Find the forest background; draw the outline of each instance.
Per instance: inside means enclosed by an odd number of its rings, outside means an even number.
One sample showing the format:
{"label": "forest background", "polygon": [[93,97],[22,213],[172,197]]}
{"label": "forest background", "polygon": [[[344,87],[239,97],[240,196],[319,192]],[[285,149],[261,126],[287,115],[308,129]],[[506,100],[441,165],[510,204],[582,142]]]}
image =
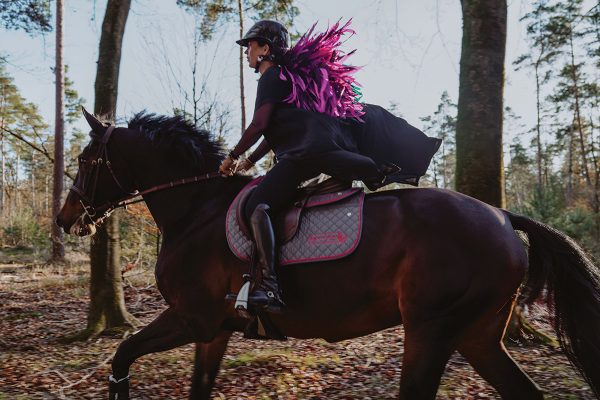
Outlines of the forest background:
{"label": "forest background", "polygon": [[[586,0],[509,2],[505,90],[503,184],[507,197],[498,204],[548,223],[575,238],[598,259],[600,255],[600,123],[598,77],[600,69],[600,3]],[[272,16],[287,22],[296,37],[318,19],[320,29],[342,17],[352,17],[358,34],[346,43],[347,50],[359,48],[353,62],[365,68],[358,74],[366,102],[380,104],[430,134],[445,139],[421,185],[455,189],[458,80],[462,32],[460,2],[453,0],[410,2],[374,0],[345,2],[342,16],[337,2],[262,1],[246,3],[246,30],[260,14],[259,7],[273,8]],[[221,138],[229,146],[236,142],[252,109],[257,77],[248,69],[244,69],[244,96],[240,96],[238,46],[234,43],[241,33],[234,9],[221,8],[222,1],[133,1],[125,35],[120,77],[117,123],[123,124],[134,113],[142,109],[165,114],[179,113]],[[3,268],[11,262],[37,264],[50,258],[54,93],[54,41],[51,2],[40,0],[18,0],[0,3],[0,232],[0,271],[10,281],[14,267]],[[87,141],[87,128],[78,111],[83,103],[91,110],[94,99],[93,85],[102,17],[107,1],[67,1],[65,25],[66,160],[64,187],[68,188],[76,171],[76,156]],[[144,302],[158,295],[150,282],[136,288],[134,276],[151,276],[160,236],[144,205],[120,213],[121,259],[116,274],[124,278],[127,297],[134,291],[138,300],[130,306],[143,321],[160,307],[160,301]],[[0,346],[11,347],[10,335],[19,336],[9,321],[48,322],[45,318],[55,314],[45,309],[45,302],[36,302],[34,311],[23,311],[28,299],[10,291],[0,291],[0,297],[6,296],[6,319],[0,318],[0,329],[8,341],[0,337]],[[39,27],[17,19],[4,18],[12,4],[41,4],[42,15],[33,15],[40,23]],[[66,236],[68,260],[89,254],[90,240]],[[72,289],[59,294],[59,308],[77,301],[79,313],[64,324],[70,329],[81,325],[81,300],[66,296]],[[77,289],[80,298],[89,280],[85,267],[74,284],[58,269],[65,288]],[[90,374],[103,368],[110,356],[95,366]],[[269,158],[254,173],[269,168]],[[41,296],[36,290],[25,290],[23,294]],[[63,360],[59,372],[69,370]],[[196,5],[215,4],[210,10]],[[80,383],[91,375],[84,371]],[[239,98],[245,98],[245,114]],[[56,372],[50,369],[34,376]],[[276,4],[287,4],[279,12]],[[10,379],[20,375],[7,372]],[[57,271],[41,266],[43,271]]]}

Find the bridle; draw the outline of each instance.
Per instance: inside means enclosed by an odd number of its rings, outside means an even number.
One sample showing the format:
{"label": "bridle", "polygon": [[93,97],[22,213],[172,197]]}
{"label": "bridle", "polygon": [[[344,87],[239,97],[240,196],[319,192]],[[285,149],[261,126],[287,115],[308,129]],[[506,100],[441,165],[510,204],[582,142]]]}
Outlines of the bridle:
{"label": "bridle", "polygon": [[[180,179],[162,184],[140,191],[136,189],[129,191],[124,188],[114,172],[109,157],[107,145],[113,132],[117,128],[114,126],[109,126],[104,134],[99,140],[100,144],[96,152],[95,157],[91,162],[92,168],[83,179],[83,189],[74,183],[69,190],[73,192],[80,198],[79,201],[82,206],[84,211],[79,218],[82,219],[87,216],[94,226],[98,226],[118,208],[126,208],[128,205],[144,201],[143,196],[159,191],[184,185],[203,181],[223,176],[217,171],[211,172],[200,175]],[[97,185],[100,172],[102,166],[106,166],[113,180],[118,187],[123,192],[124,196],[114,201],[109,201],[99,206],[94,205]],[[105,210],[101,216],[97,217],[98,211]]]}

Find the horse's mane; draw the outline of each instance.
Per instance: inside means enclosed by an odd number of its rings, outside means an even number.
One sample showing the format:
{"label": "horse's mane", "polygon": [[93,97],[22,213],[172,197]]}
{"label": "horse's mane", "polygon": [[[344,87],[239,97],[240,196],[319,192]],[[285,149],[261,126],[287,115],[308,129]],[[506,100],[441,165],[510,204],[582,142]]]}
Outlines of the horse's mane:
{"label": "horse's mane", "polygon": [[187,166],[200,169],[203,171],[216,170],[224,155],[224,150],[221,144],[208,131],[198,128],[182,116],[167,116],[141,111],[133,116],[128,123],[128,129],[136,130],[146,135],[153,145],[170,153],[173,159],[184,162]]}

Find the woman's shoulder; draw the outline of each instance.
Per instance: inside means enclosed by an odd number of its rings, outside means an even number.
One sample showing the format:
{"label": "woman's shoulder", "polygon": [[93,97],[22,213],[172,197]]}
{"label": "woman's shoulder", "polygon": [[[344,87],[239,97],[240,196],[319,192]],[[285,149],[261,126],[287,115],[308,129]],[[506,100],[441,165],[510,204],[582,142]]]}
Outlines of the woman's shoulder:
{"label": "woman's shoulder", "polygon": [[262,104],[269,103],[281,103],[290,95],[291,89],[290,83],[281,79],[279,75],[280,73],[280,67],[274,66],[268,69],[264,72],[259,80],[255,108],[258,109]]}
{"label": "woman's shoulder", "polygon": [[259,90],[276,87],[280,90],[285,90],[290,88],[290,82],[289,82],[281,77],[281,68],[278,66],[273,66],[266,70],[261,76],[258,83]]}
{"label": "woman's shoulder", "polygon": [[264,71],[259,80],[259,82],[264,81],[271,80],[275,78],[280,79],[281,70],[281,66],[273,66]]}

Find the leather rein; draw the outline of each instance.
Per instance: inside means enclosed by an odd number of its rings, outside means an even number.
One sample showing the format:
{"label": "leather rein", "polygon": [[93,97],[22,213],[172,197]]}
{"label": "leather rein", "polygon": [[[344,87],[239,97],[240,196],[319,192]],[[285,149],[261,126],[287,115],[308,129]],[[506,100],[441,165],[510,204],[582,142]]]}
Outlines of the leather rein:
{"label": "leather rein", "polygon": [[[180,186],[203,181],[223,176],[218,171],[210,172],[200,175],[179,179],[154,186],[141,191],[136,190],[130,191],[124,189],[114,172],[109,158],[107,146],[109,140],[116,126],[109,126],[104,134],[100,139],[100,145],[96,153],[95,159],[91,161],[92,169],[83,180],[83,189],[79,187],[74,183],[69,190],[72,191],[80,197],[80,203],[85,211],[81,217],[88,216],[93,225],[99,225],[118,208],[126,208],[128,205],[144,201],[143,196],[156,192]],[[126,195],[114,201],[110,201],[98,206],[93,206],[100,169],[103,164],[107,167],[113,180],[116,184]],[[103,214],[99,218],[95,218],[97,211],[106,208]],[[91,193],[88,197],[87,189],[91,181]],[[87,162],[86,160],[82,161],[80,159],[80,163]]]}

